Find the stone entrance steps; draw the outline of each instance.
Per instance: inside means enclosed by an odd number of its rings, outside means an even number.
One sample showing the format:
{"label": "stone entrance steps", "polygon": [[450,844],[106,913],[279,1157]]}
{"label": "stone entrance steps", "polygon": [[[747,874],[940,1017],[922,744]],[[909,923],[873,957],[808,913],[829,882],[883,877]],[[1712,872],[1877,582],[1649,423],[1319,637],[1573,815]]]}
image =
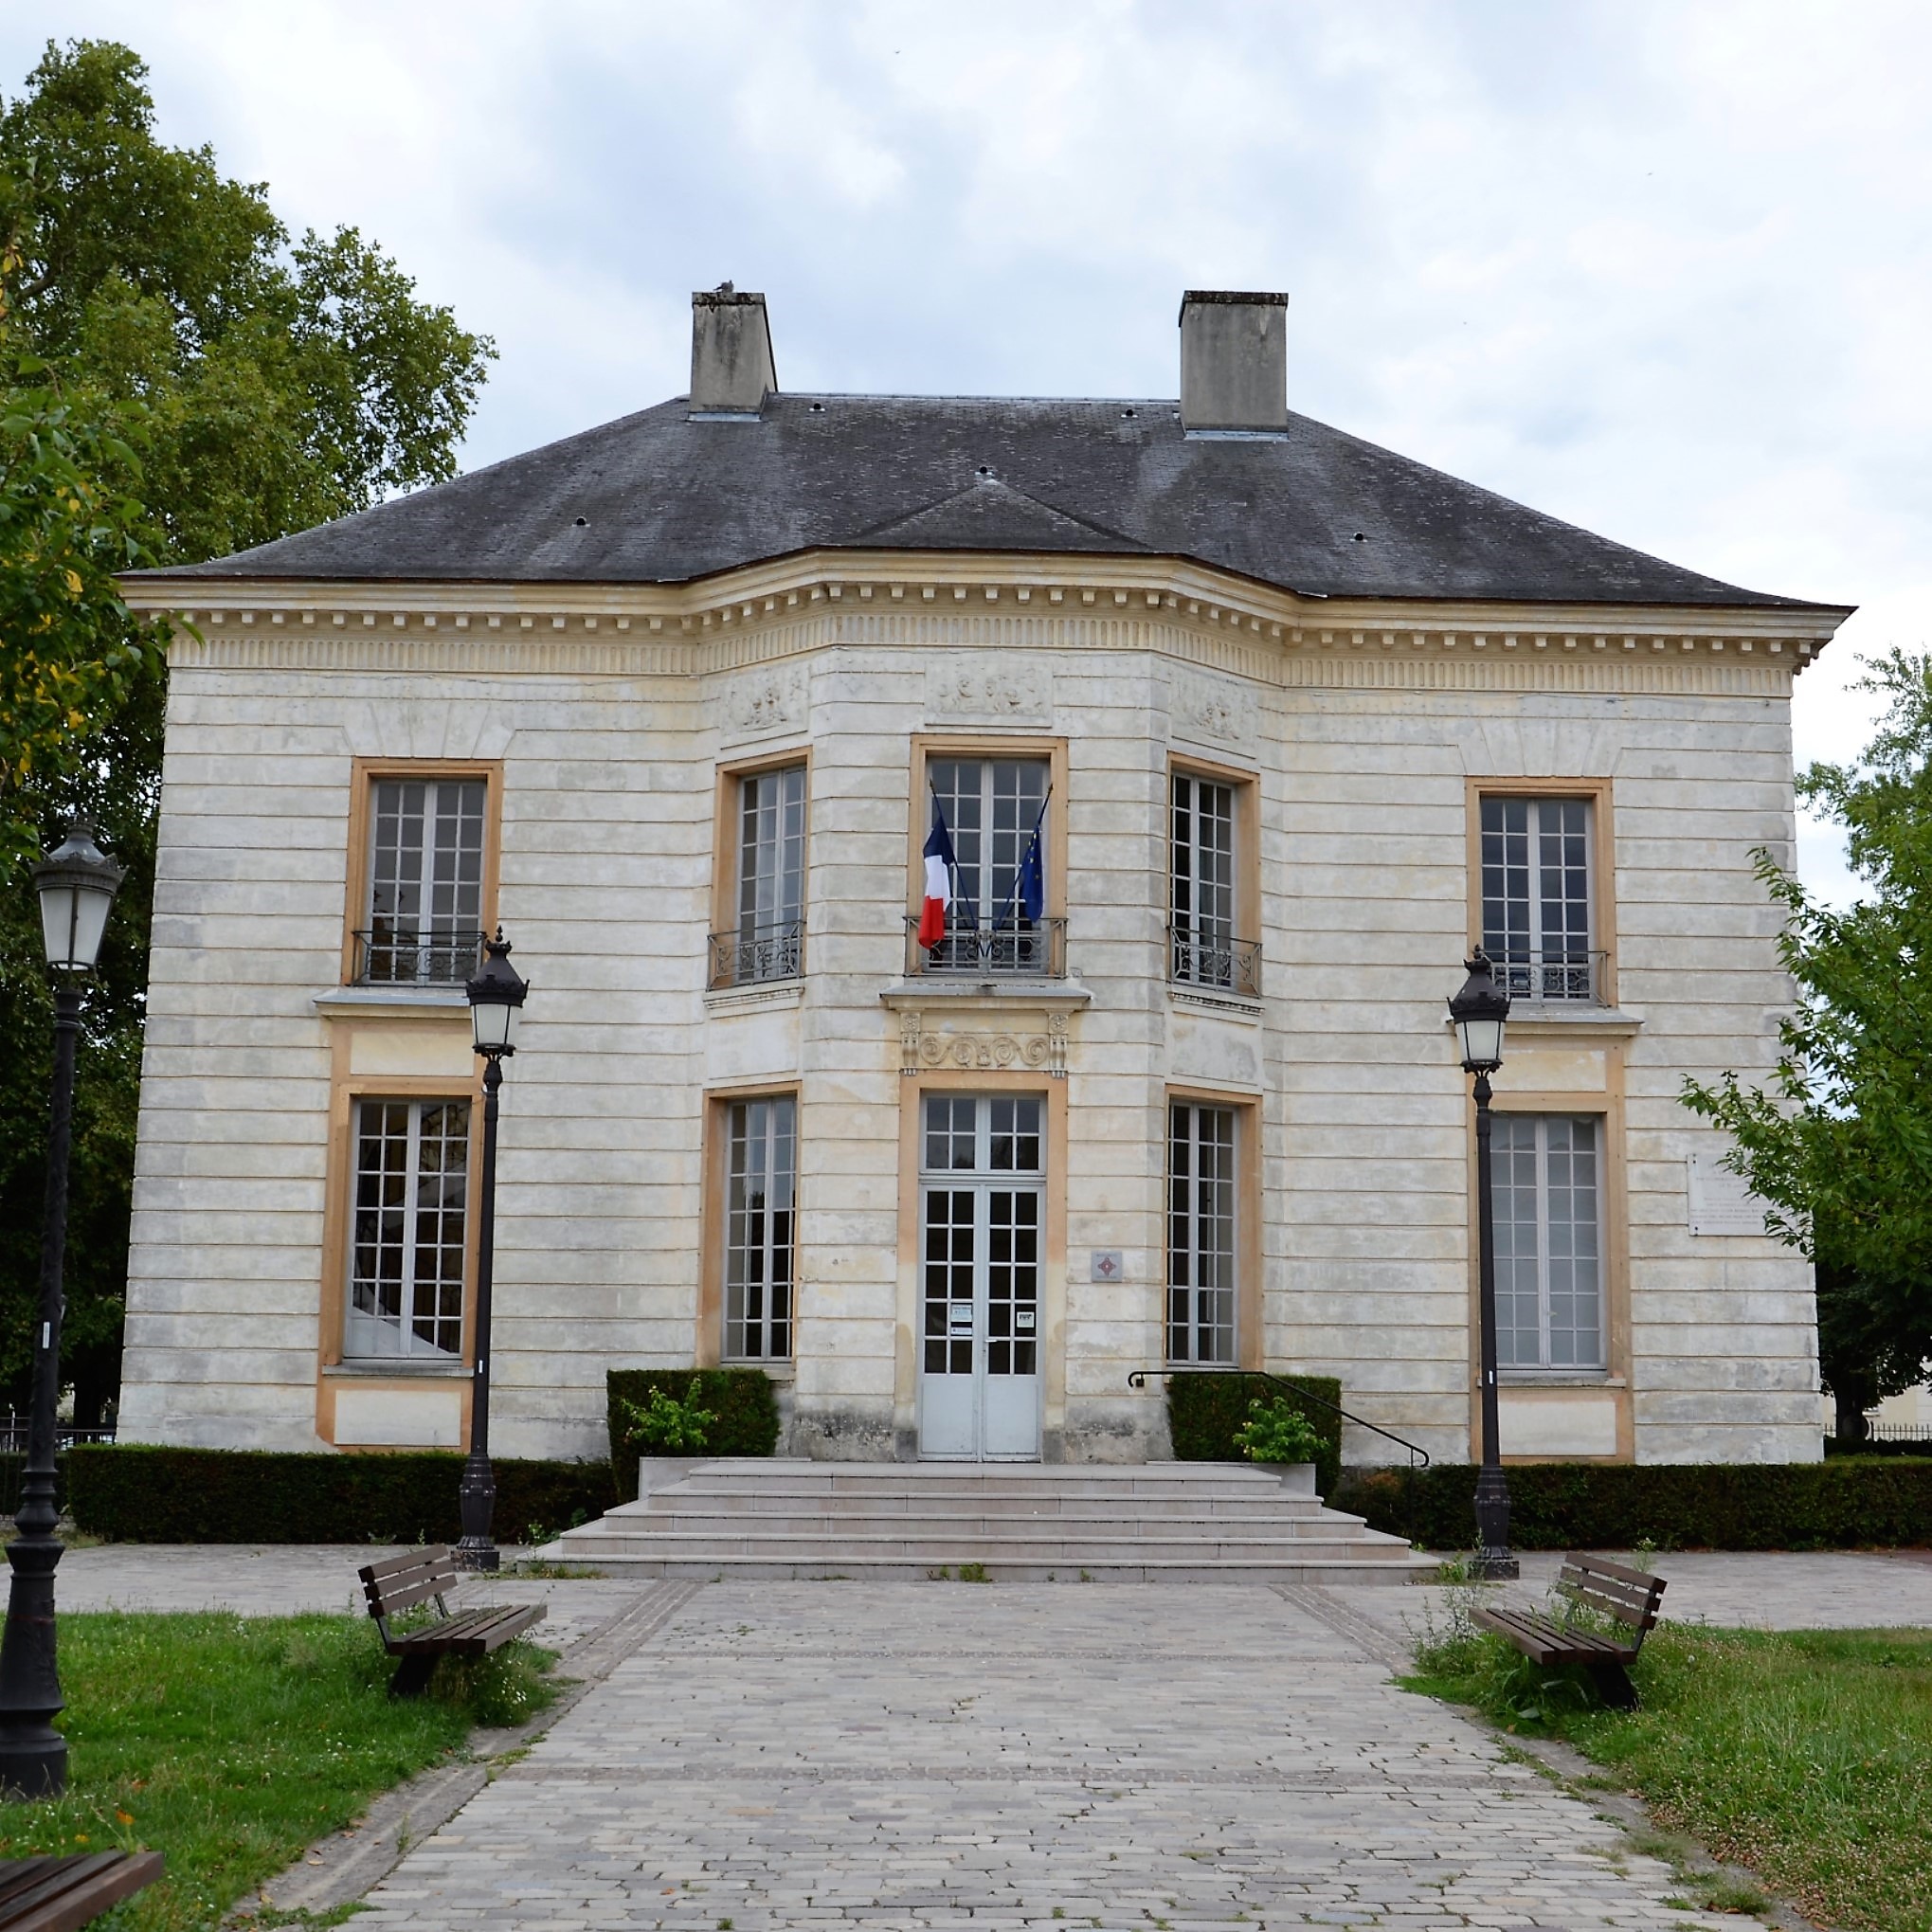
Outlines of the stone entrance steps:
{"label": "stone entrance steps", "polygon": [[1287,1493],[1273,1472],[1218,1464],[1089,1465],[835,1464],[770,1459],[722,1459],[698,1465],[681,1479],[566,1533],[542,1555],[627,1576],[917,1579],[977,1564],[993,1580],[1235,1580],[1399,1583],[1434,1574],[1435,1566],[1399,1539],[1368,1529],[1361,1518],[1327,1508],[1315,1497]]}

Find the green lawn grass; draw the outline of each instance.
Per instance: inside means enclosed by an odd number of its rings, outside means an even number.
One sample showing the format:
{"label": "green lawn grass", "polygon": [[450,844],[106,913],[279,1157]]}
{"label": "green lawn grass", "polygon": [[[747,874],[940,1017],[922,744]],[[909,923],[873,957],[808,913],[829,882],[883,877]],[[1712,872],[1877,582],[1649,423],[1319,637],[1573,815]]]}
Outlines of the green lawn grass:
{"label": "green lawn grass", "polygon": [[59,1636],[70,1752],[68,1794],[54,1802],[0,1805],[0,1857],[146,1848],[166,1853],[166,1877],[116,1913],[110,1923],[132,1932],[180,1932],[215,1925],[237,1900],[287,1867],[310,1842],[352,1821],[374,1796],[461,1748],[472,1724],[520,1724],[555,1693],[540,1677],[549,1656],[520,1643],[480,1665],[443,1664],[426,1697],[392,1702],[386,1693],[392,1667],[368,1619],[335,1616],[242,1618],[234,1615],[81,1614],[61,1616]]}
{"label": "green lawn grass", "polygon": [[1531,1665],[1499,1639],[1453,1621],[1451,1631],[1431,1633],[1411,1688],[1476,1706],[1509,1729],[1563,1738],[1641,1798],[1660,1824],[1692,1837],[1723,1860],[1752,1869],[1768,1887],[1825,1923],[1855,1932],[1932,1932],[1932,1630],[1764,1633],[1665,1624],[1649,1638],[1634,1672],[1643,1707],[1628,1714],[1598,1706],[1568,1676]]}

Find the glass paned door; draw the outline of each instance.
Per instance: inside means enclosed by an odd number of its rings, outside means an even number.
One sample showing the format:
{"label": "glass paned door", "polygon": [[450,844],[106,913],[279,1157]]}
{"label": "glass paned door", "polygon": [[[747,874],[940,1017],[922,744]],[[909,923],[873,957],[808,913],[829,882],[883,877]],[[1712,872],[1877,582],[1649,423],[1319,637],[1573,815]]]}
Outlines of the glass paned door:
{"label": "glass paned door", "polygon": [[922,1118],[920,1454],[931,1459],[1034,1460],[1039,1454],[1039,1345],[1043,1223],[1042,1101],[1036,1095],[927,1095]]}

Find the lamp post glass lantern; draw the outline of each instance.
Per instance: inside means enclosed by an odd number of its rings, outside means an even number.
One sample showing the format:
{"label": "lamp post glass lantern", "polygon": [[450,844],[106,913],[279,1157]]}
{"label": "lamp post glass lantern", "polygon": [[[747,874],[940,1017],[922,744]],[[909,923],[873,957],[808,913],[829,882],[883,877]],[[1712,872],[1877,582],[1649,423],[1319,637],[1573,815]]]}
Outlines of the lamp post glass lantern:
{"label": "lamp post glass lantern", "polygon": [[4,1635],[0,1635],[0,1797],[33,1799],[60,1795],[65,1788],[67,1745],[51,1722],[64,1706],[58,1673],[55,1616],[55,1573],[63,1548],[56,1533],[56,1437],[68,1172],[76,1056],[84,976],[96,963],[122,869],[99,851],[87,820],[71,819],[59,846],[32,870],[41,911],[45,963],[54,980],[53,1071],[28,1444],[14,1541],[7,1547],[11,1575]]}
{"label": "lamp post glass lantern", "polygon": [[478,1571],[497,1570],[501,1559],[493,1539],[495,1487],[489,1453],[489,1377],[494,1265],[494,1219],[501,1061],[515,1054],[517,1020],[529,986],[509,964],[510,946],[500,928],[485,947],[486,960],[479,973],[465,984],[472,1016],[474,1048],[484,1059],[484,1128],[478,1237],[470,1441],[459,1495],[461,1536],[455,1554],[459,1564]]}
{"label": "lamp post glass lantern", "polygon": [[1509,1497],[1500,1462],[1497,1330],[1491,1150],[1491,1074],[1501,1066],[1510,997],[1496,986],[1491,964],[1478,945],[1466,965],[1468,979],[1447,1004],[1457,1034],[1464,1071],[1472,1075],[1476,1129],[1481,1425],[1481,1461],[1474,1501],[1479,1547],[1473,1567],[1477,1577],[1493,1580],[1514,1579],[1520,1573],[1508,1543]]}

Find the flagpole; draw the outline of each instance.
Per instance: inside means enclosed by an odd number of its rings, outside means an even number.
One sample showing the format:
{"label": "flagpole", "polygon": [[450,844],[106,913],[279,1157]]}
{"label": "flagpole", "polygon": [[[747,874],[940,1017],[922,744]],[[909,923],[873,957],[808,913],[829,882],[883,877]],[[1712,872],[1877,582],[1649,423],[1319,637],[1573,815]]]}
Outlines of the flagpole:
{"label": "flagpole", "polygon": [[[1052,795],[1051,783],[1044,796],[1027,846],[1022,849],[1019,863],[1016,867],[1012,891],[1009,896],[1008,909],[1017,912],[1018,900],[1024,876],[1026,858],[1038,843],[1046,809]],[[996,931],[1000,929],[997,922],[991,930]]]}

